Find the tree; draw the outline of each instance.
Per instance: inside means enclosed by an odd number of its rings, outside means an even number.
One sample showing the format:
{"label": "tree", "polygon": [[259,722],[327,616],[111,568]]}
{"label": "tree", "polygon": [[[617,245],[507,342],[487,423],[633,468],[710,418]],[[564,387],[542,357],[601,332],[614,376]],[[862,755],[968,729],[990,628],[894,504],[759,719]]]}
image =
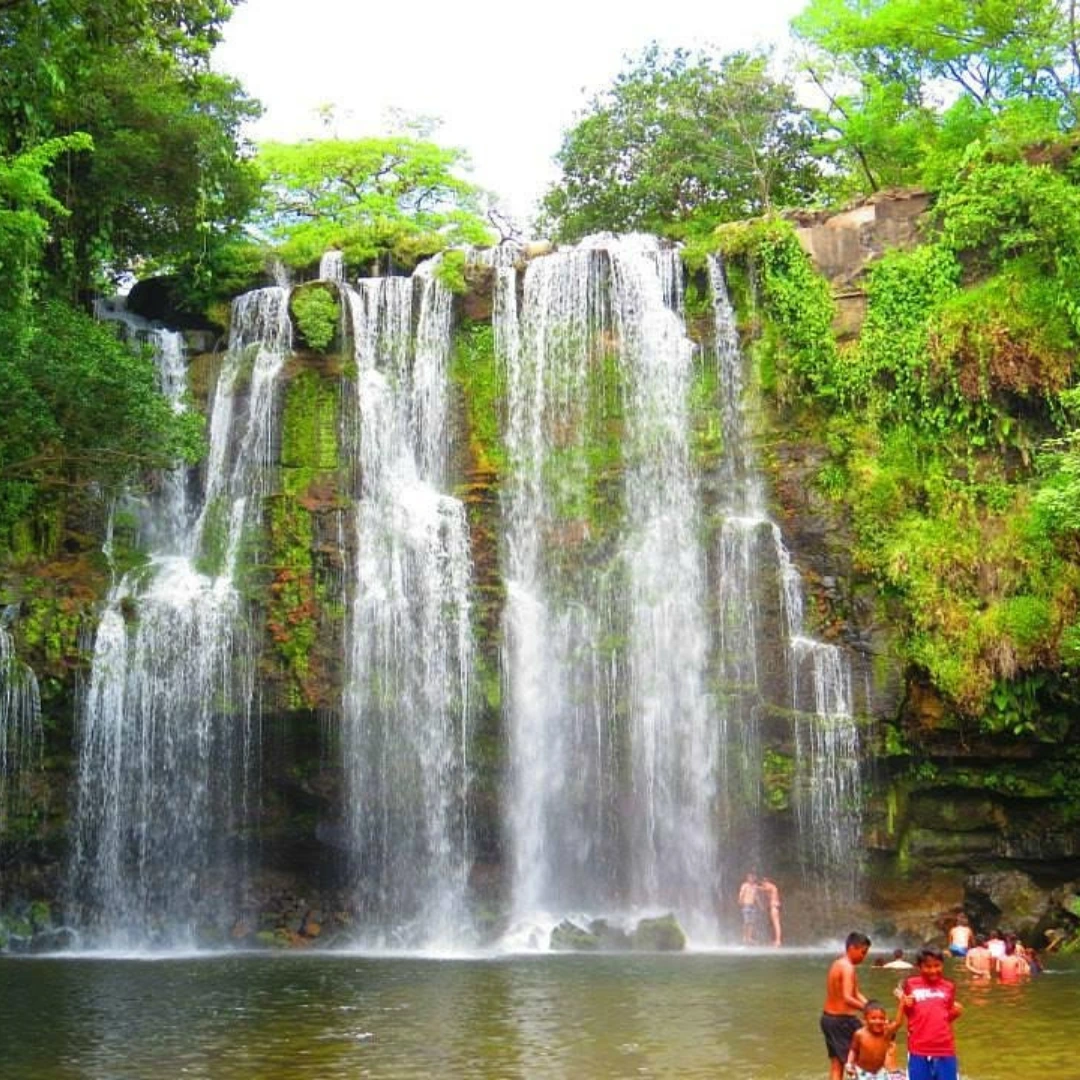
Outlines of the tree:
{"label": "tree", "polygon": [[543,216],[559,237],[570,239],[601,230],[682,233],[691,217],[713,223],[757,215],[775,205],[804,205],[820,185],[820,177],[810,154],[810,131],[805,112],[797,106],[791,87],[768,76],[768,56],[741,52],[722,57],[677,50],[667,55],[654,43],[627,64],[610,88],[593,99],[581,120],[566,134],[556,158],[563,175],[543,198]]}
{"label": "tree", "polygon": [[240,124],[259,110],[234,81],[209,71],[208,58],[234,5],[226,0],[117,0],[107,5],[81,0],[59,0],[45,4],[24,0],[0,4],[0,153],[19,154],[53,138],[83,131],[93,139],[94,154],[62,154],[57,160],[52,194],[70,212],[52,231],[44,254],[52,291],[72,297],[98,283],[105,268],[118,271],[147,259],[168,264],[197,260],[236,231],[257,195],[257,181],[240,143]]}
{"label": "tree", "polygon": [[400,265],[413,266],[419,259],[459,243],[490,243],[491,237],[480,217],[480,194],[473,185],[456,174],[467,162],[462,150],[444,148],[424,139],[398,135],[351,140],[329,139],[291,144],[269,143],[260,147],[257,162],[264,180],[263,204],[257,223],[278,246],[278,253],[289,266],[309,265],[332,247],[342,250],[349,265],[363,265],[387,253]]}
{"label": "tree", "polygon": [[32,286],[38,272],[42,250],[47,239],[51,220],[58,221],[67,216],[68,211],[53,195],[46,173],[58,155],[93,149],[90,137],[80,134],[46,141],[25,152],[6,158],[0,155],[0,310],[26,307],[32,295]]}
{"label": "tree", "polygon": [[[948,175],[967,141],[993,130],[1014,132],[1021,117],[1029,141],[1071,128],[1080,114],[1080,56],[1077,0],[937,0],[813,0],[793,22],[793,30],[810,48],[805,66],[827,101],[817,120],[827,140],[823,148],[861,178],[861,188],[873,190],[888,184],[921,181],[929,168],[930,179]],[[950,162],[938,159],[944,149]]]}
{"label": "tree", "polygon": [[134,351],[79,307],[83,291],[101,282],[106,269],[154,259],[189,265],[209,257],[237,228],[255,196],[254,173],[238,150],[238,123],[255,110],[234,82],[209,72],[206,60],[233,5],[222,0],[117,0],[107,5],[80,0],[0,0],[0,398],[4,403],[4,423],[0,427],[0,536],[9,535],[15,523],[47,514],[60,489],[108,496],[137,481],[148,471],[195,458],[201,450],[203,420],[194,413],[177,415],[157,389],[155,368],[144,351]]}

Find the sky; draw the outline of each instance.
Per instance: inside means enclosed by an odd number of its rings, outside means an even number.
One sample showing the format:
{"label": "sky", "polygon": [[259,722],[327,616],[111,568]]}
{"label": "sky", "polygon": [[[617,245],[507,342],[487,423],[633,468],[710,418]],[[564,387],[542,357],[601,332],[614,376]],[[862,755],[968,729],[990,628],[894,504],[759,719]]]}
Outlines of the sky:
{"label": "sky", "polygon": [[[473,167],[468,179],[497,195],[503,212],[526,225],[540,195],[558,175],[552,160],[563,137],[595,93],[609,87],[628,55],[635,56],[653,39],[666,47],[713,48],[722,53],[768,45],[787,46],[789,20],[806,6],[806,0],[472,0],[247,0],[236,9],[214,56],[214,67],[238,78],[250,95],[264,103],[265,115],[246,133],[256,141],[290,141],[331,136],[353,138],[385,133],[393,110],[442,121],[431,140],[467,151]],[[334,107],[334,126],[328,129],[318,116],[324,106]]]}

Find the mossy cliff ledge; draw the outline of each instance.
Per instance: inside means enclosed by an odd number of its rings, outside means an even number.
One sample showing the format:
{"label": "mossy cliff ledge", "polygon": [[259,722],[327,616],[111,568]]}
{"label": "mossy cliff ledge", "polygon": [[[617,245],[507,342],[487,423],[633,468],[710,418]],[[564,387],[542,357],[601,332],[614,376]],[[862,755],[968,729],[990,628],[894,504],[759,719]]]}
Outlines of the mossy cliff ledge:
{"label": "mossy cliff ledge", "polygon": [[[1001,923],[1039,941],[1048,929],[1076,929],[1075,898],[1080,889],[1080,760],[1072,750],[1080,722],[1058,707],[1056,727],[1027,728],[1004,687],[983,713],[966,711],[935,685],[910,645],[910,619],[899,587],[868,558],[874,522],[853,478],[885,471],[869,433],[841,424],[783,382],[783,333],[756,292],[754,261],[732,253],[728,272],[753,373],[755,447],[769,482],[770,511],[806,584],[809,630],[850,654],[865,747],[865,902],[838,916],[876,932],[916,940],[938,937],[944,920],[963,907],[982,929]],[[257,641],[258,783],[254,828],[236,837],[233,850],[251,870],[250,922],[214,930],[237,940],[281,946],[331,942],[352,925],[340,748],[350,568],[356,559],[357,432],[350,429],[358,377],[343,299],[334,283],[314,282],[295,288],[289,301],[295,336],[278,387],[275,441],[261,494],[258,535],[245,537],[238,580]],[[67,514],[36,531],[6,562],[0,602],[19,606],[10,626],[20,657],[34,668],[42,689],[44,752],[20,816],[7,816],[0,839],[0,911],[25,912],[32,901],[48,903],[54,923],[62,922],[78,682],[87,675],[89,638],[112,577],[103,549],[105,514],[73,499]],[[501,575],[502,496],[508,469],[505,372],[495,356],[492,268],[469,263],[454,306],[449,427],[451,490],[465,505],[472,551],[474,664],[469,830],[475,862],[471,886],[495,929],[507,887],[500,789],[507,766],[501,657],[506,584]],[[897,192],[836,215],[798,220],[800,241],[826,275],[836,307],[826,321],[835,342],[856,342],[868,311],[867,272],[888,251],[918,245],[928,201],[922,192]],[[567,509],[559,550],[586,565],[612,546],[621,493],[623,405],[610,355],[598,355],[589,391],[599,403],[582,444],[565,448],[566,474],[590,476]],[[796,870],[792,784],[796,716],[768,669],[783,667],[779,656],[764,656],[765,688],[753,703],[762,718],[761,795],[791,917],[791,941],[818,939],[824,929],[796,912],[816,910]],[[693,451],[715,508],[720,448],[708,413],[716,403],[715,371],[701,363],[696,374]],[[189,364],[192,398],[203,407],[210,401],[222,354],[208,349]],[[607,927],[566,925],[562,941],[567,948],[611,948]],[[137,526],[118,521],[111,558],[145,559]],[[882,475],[873,491],[882,519],[890,514],[893,477]],[[707,342],[710,319],[689,313],[694,335]],[[712,691],[734,701],[745,689],[724,684]],[[680,948],[673,933],[643,948]],[[715,516],[702,524],[714,544],[720,528]],[[1033,708],[1057,709],[1048,691]]]}

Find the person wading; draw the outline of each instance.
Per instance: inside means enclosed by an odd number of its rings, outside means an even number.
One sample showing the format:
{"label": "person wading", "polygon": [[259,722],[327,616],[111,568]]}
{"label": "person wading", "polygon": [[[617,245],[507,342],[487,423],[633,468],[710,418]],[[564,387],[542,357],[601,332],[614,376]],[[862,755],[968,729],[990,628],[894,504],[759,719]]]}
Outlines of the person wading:
{"label": "person wading", "polygon": [[826,995],[820,1022],[829,1058],[830,1080],[841,1080],[853,1036],[861,1026],[861,1013],[868,999],[859,991],[856,968],[866,958],[871,942],[865,934],[853,930],[845,940],[845,953],[832,962],[826,977]]}

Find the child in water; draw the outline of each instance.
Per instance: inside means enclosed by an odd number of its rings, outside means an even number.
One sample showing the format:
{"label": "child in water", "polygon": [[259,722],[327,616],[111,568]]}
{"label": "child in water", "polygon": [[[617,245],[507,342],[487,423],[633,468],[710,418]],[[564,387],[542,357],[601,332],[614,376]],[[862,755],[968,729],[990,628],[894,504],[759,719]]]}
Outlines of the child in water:
{"label": "child in water", "polygon": [[908,1027],[907,1045],[908,1055],[907,1065],[909,1080],[959,1080],[953,1024],[963,1011],[955,999],[955,984],[943,976],[944,959],[940,950],[927,945],[917,955],[918,974],[905,980],[900,989],[899,998]]}
{"label": "child in water", "polygon": [[894,1041],[900,1020],[889,1022],[884,1005],[872,1000],[865,1005],[863,1012],[864,1023],[853,1035],[845,1067],[845,1075],[853,1080],[891,1080],[893,1074],[889,1069],[895,1064]]}

